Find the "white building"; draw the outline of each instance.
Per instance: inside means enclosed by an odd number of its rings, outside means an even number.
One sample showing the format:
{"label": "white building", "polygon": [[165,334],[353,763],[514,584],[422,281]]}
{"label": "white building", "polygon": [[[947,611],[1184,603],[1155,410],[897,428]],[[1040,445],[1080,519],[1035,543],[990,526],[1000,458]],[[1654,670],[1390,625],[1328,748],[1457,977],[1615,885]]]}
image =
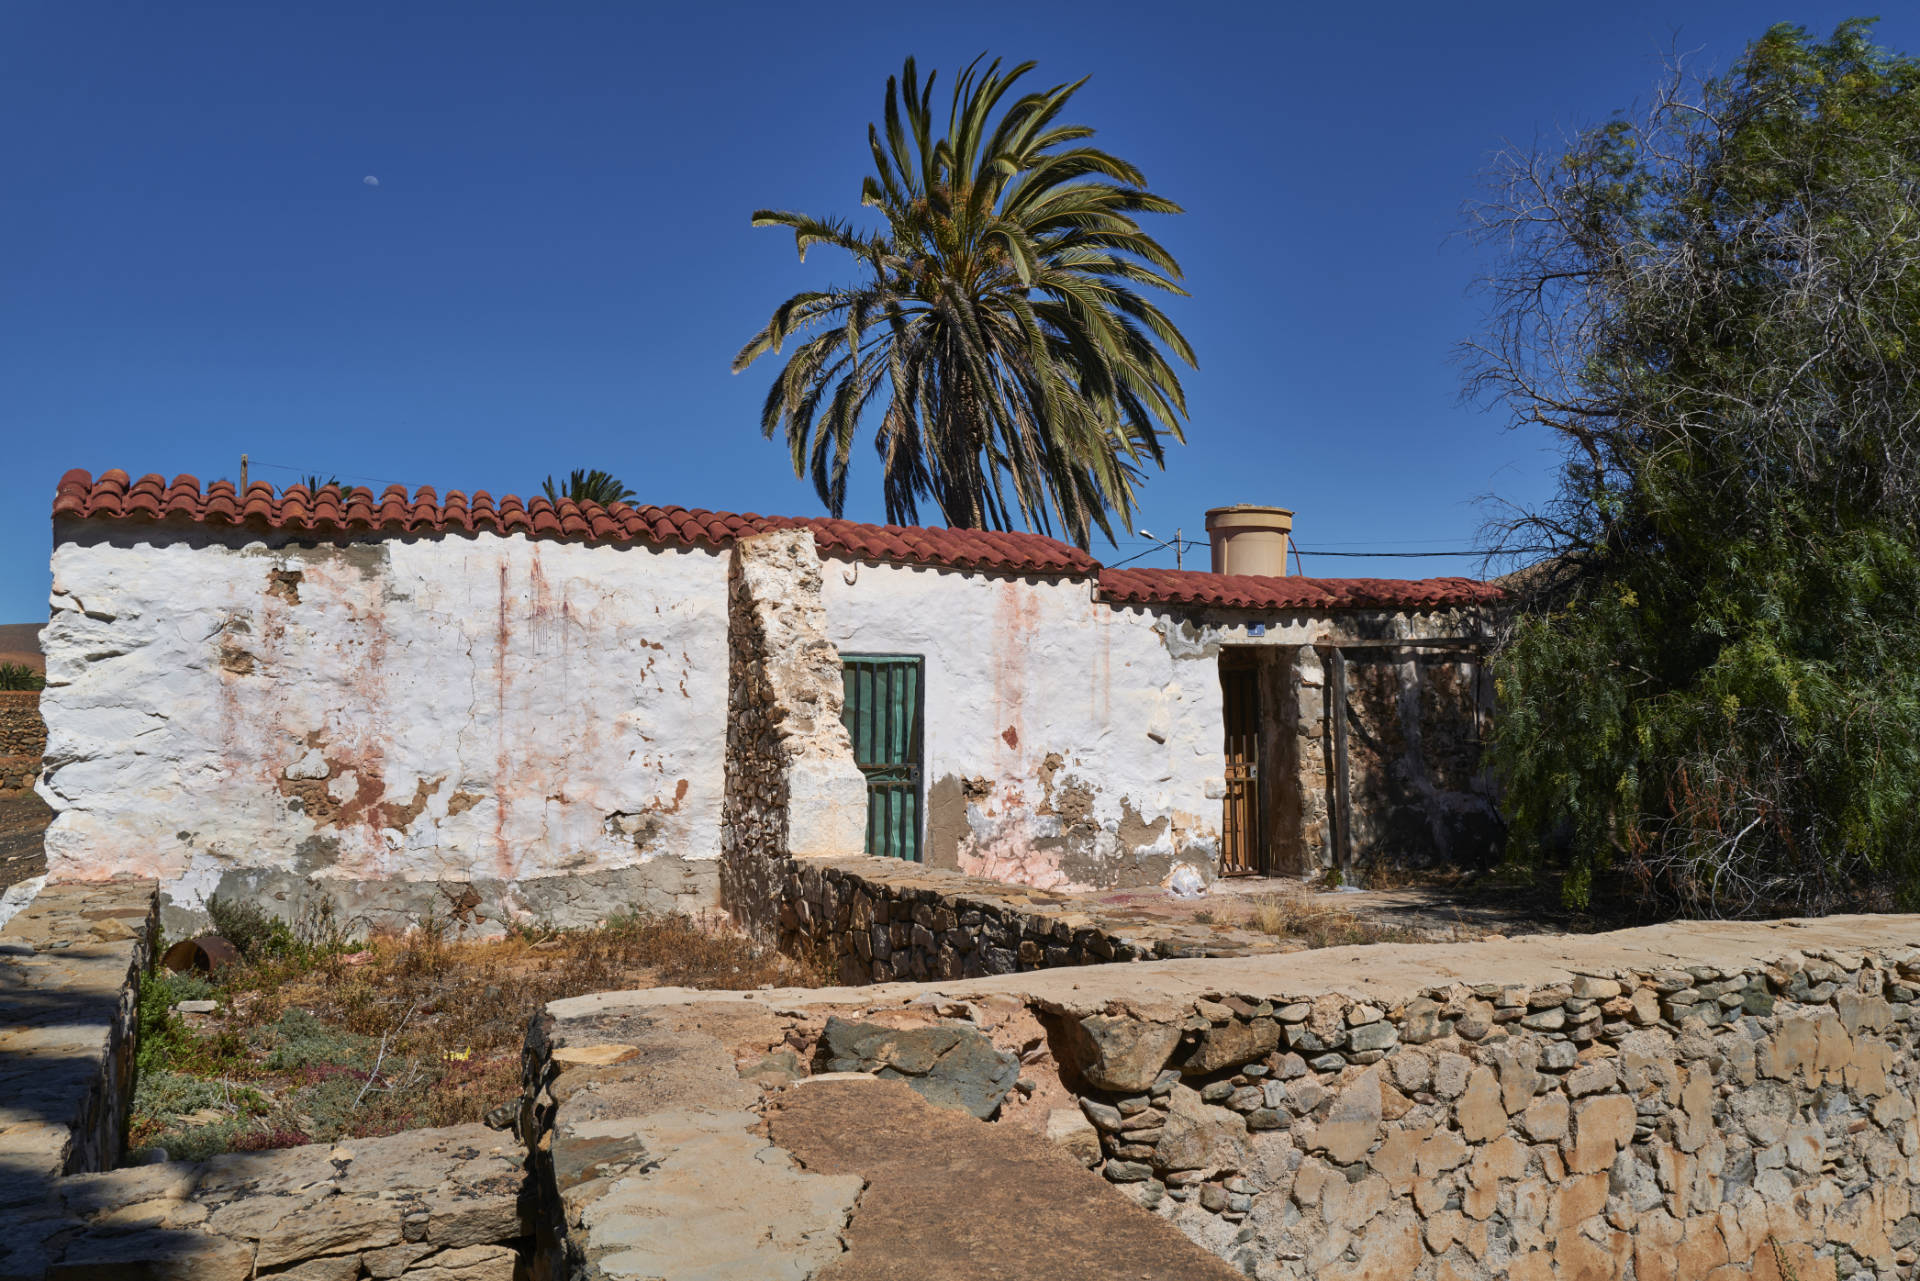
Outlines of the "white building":
{"label": "white building", "polygon": [[806,527],[823,561],[827,623],[848,667],[848,721],[875,799],[874,850],[1045,888],[1092,888],[1160,881],[1178,861],[1215,873],[1295,873],[1338,861],[1475,857],[1492,849],[1497,824],[1477,754],[1490,695],[1478,655],[1495,589],[1467,580],[1334,580],[1099,567],[1085,552],[1035,535],[770,518],[656,507],[589,508],[460,494],[250,488],[74,471],[62,480],[54,508],[52,615],[46,631],[48,748],[40,791],[58,812],[45,842],[52,877],[158,876],[177,911],[192,911],[214,890],[289,901],[313,883],[353,910],[386,911],[398,881],[411,884],[410,911],[468,884],[512,909],[569,919],[628,904],[690,907],[712,901],[721,825],[728,692],[727,571],[734,540],[764,529]]}

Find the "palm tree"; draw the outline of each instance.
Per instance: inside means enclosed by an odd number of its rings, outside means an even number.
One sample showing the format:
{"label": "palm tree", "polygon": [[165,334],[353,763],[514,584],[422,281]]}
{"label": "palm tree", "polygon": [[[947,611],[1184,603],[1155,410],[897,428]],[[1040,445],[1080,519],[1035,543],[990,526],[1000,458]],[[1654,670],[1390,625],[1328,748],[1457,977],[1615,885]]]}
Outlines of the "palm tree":
{"label": "palm tree", "polygon": [[544,492],[549,501],[557,504],[563,499],[570,499],[577,503],[594,503],[604,507],[632,500],[636,495],[618,479],[609,473],[595,468],[590,471],[574,469],[564,487],[557,486],[551,474],[543,483]]}
{"label": "palm tree", "polygon": [[814,243],[837,247],[857,260],[858,283],[798,294],[782,303],[732,363],[736,374],[792,337],[797,343],[764,401],[761,429],[768,439],[783,429],[797,477],[808,475],[835,516],[843,512],[851,452],[861,417],[879,401],[875,446],[882,460],[887,518],[913,524],[921,499],[931,499],[952,526],[1010,528],[1014,521],[1052,533],[1053,522],[1083,548],[1094,524],[1111,540],[1110,512],[1129,528],[1145,461],[1164,466],[1163,435],[1184,441],[1185,394],[1161,346],[1192,367],[1196,360],[1184,336],[1136,286],[1182,294],[1177,261],[1134,219],[1139,213],[1179,213],[1179,205],[1148,191],[1137,167],[1085,143],[1093,129],[1057,121],[1083,80],[1021,95],[994,120],[996,109],[1034,64],[969,66],[954,88],[946,137],[933,137],[933,73],[922,86],[910,57],[898,82],[888,78],[883,128],[868,126],[875,171],[862,182],[862,202],[884,216],[886,229],[862,235],[846,222],[781,211],[756,211],[752,225],[790,227],[802,258]]}

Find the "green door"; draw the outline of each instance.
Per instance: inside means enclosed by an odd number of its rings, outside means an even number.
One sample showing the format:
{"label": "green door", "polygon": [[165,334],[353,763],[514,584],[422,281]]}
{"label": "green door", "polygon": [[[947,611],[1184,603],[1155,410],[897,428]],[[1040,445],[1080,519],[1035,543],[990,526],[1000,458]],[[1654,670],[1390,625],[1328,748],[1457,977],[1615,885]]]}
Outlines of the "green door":
{"label": "green door", "polygon": [[843,654],[845,697],[843,719],[851,735],[857,763],[867,781],[868,810],[865,851],[868,855],[920,860],[920,780],[922,753],[923,660],[920,656]]}

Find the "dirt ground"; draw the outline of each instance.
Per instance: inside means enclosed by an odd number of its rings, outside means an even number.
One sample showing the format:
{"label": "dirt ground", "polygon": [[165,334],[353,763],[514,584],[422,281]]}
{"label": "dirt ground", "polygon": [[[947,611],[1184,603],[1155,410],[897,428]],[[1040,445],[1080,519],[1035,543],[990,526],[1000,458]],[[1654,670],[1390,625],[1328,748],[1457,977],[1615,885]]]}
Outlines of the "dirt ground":
{"label": "dirt ground", "polygon": [[1168,1224],[1115,1194],[1103,1179],[1045,1143],[1007,1127],[979,1124],[962,1112],[932,1106],[897,1081],[831,1081],[782,1092],[768,1110],[768,1136],[814,1173],[859,1175],[868,1185],[846,1231],[847,1252],[821,1272],[822,1281],[890,1281],[907,1276],[930,1281],[1017,1281],[1038,1276],[1063,1281],[1104,1281],[1118,1277],[1178,1277],[1192,1281],[1233,1281],[1241,1273],[1193,1244]]}
{"label": "dirt ground", "polygon": [[1293,947],[1317,948],[1365,943],[1452,942],[1574,929],[1576,924],[1538,889],[1444,877],[1412,879],[1363,890],[1334,888],[1289,877],[1216,879],[1201,898],[1180,899],[1155,886],[1081,893],[1072,897],[1104,921],[1207,926],[1269,935]]}

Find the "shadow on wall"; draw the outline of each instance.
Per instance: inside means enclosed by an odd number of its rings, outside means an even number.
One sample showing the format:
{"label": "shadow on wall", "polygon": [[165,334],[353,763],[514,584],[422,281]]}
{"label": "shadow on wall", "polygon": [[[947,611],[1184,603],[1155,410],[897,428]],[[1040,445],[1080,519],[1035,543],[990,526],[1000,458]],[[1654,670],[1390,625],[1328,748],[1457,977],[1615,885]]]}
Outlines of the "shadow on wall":
{"label": "shadow on wall", "polygon": [[1483,736],[1491,700],[1485,664],[1443,652],[1394,653],[1357,651],[1348,655],[1348,719],[1355,862],[1411,867],[1484,867],[1499,862],[1506,838],[1494,781],[1485,769]]}

